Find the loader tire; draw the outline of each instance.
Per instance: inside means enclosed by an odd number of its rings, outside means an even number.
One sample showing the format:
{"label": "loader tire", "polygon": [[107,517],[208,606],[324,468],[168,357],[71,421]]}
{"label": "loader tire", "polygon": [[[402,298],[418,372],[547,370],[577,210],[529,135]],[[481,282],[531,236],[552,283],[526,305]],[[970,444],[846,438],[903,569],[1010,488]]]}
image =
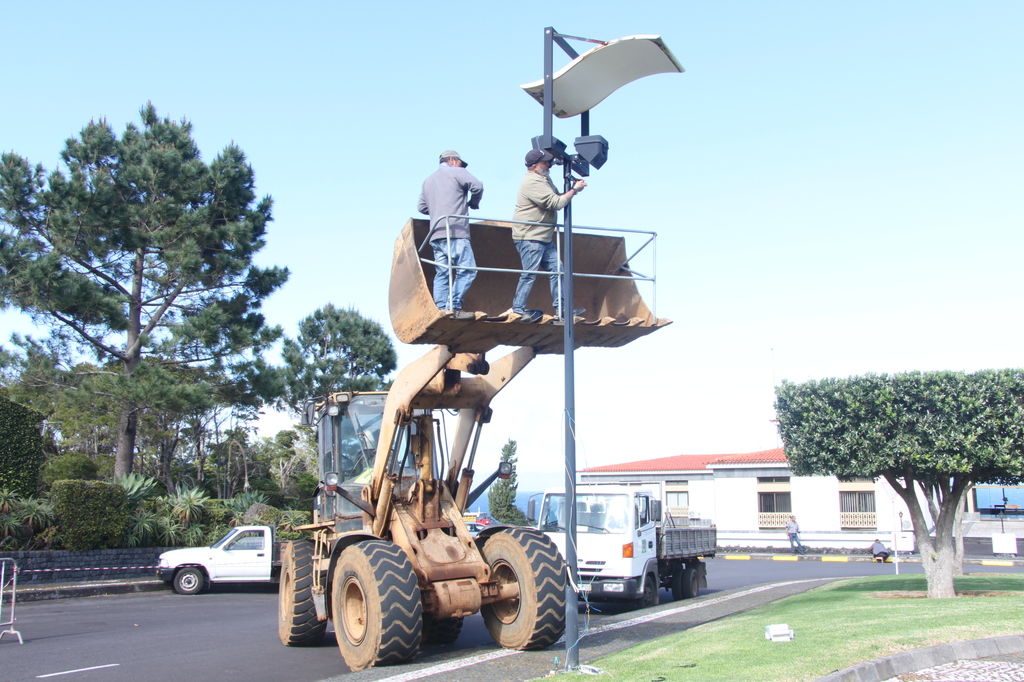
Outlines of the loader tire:
{"label": "loader tire", "polygon": [[420,647],[423,623],[422,603],[416,575],[406,554],[398,545],[382,540],[367,540],[347,547],[337,561],[332,580],[332,611],[337,642],[346,664],[354,671],[378,665],[401,663],[415,656]]}
{"label": "loader tire", "polygon": [[542,649],[554,643],[562,636],[565,626],[565,563],[557,548],[548,536],[534,529],[522,528],[511,528],[487,537],[483,543],[482,553],[491,570],[491,579],[500,584],[518,583],[520,594],[519,598],[490,603],[482,607],[481,612],[486,626],[495,641],[502,647],[520,650]]}
{"label": "loader tire", "polygon": [[423,624],[423,629],[422,640],[423,644],[445,645],[454,643],[460,635],[463,623],[463,618],[458,617],[435,619],[426,615]]}
{"label": "loader tire", "polygon": [[278,620],[279,638],[282,644],[288,646],[309,646],[318,644],[323,640],[327,622],[318,620],[313,600],[313,547],[311,542],[303,540],[284,543],[281,552],[282,562],[280,576],[278,608],[279,622]]}

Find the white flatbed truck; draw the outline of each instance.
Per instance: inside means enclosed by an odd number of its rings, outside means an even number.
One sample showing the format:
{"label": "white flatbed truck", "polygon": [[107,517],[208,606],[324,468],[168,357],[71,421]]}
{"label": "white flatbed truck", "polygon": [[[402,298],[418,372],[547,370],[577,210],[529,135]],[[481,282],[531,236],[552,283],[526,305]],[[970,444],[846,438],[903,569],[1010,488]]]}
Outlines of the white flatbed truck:
{"label": "white flatbed truck", "polygon": [[[576,486],[577,528],[577,563],[581,592],[588,593],[591,600],[634,602],[638,607],[658,604],[660,588],[670,589],[675,600],[697,596],[702,587],[707,588],[706,566],[702,558],[715,556],[717,533],[713,525],[687,520],[676,521],[662,511],[662,501],[656,486],[592,484]],[[544,492],[536,526],[551,537],[564,556],[566,537],[565,493],[561,488]]]}

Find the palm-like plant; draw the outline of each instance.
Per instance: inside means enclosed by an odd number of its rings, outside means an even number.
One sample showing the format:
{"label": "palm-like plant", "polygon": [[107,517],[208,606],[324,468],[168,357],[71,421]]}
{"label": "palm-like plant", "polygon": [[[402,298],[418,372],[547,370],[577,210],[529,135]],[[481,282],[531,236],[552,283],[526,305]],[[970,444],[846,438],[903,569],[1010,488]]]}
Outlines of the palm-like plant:
{"label": "palm-like plant", "polygon": [[185,488],[181,487],[176,489],[174,496],[169,500],[174,517],[186,528],[196,521],[201,518],[205,509],[205,505],[209,498],[205,492],[198,488]]}
{"label": "palm-like plant", "polygon": [[0,545],[4,544],[5,540],[13,542],[15,537],[20,531],[22,527],[21,521],[14,513],[0,513]]}
{"label": "palm-like plant", "polygon": [[268,500],[267,496],[263,493],[258,491],[251,491],[237,494],[233,497],[224,501],[224,506],[232,513],[232,525],[240,525],[245,514],[253,504],[266,504]]}
{"label": "palm-like plant", "polygon": [[155,538],[162,546],[174,546],[178,543],[183,532],[184,528],[178,520],[169,516],[157,517],[157,522],[155,532]]}
{"label": "palm-like plant", "polygon": [[184,544],[188,546],[201,546],[207,544],[206,539],[206,531],[201,525],[194,525],[184,530],[182,537]]}
{"label": "palm-like plant", "polygon": [[0,488],[0,514],[6,514],[11,513],[21,498],[12,490],[5,488]]}
{"label": "palm-like plant", "polygon": [[34,533],[41,531],[53,523],[55,516],[53,505],[49,501],[28,497],[21,500],[19,505],[14,510],[15,515]]}
{"label": "palm-like plant", "polygon": [[143,501],[152,495],[158,484],[157,479],[133,472],[115,478],[114,482],[121,486],[125,491],[128,497],[129,503],[134,506]]}
{"label": "palm-like plant", "polygon": [[129,547],[134,547],[145,546],[152,540],[158,537],[160,526],[160,521],[157,515],[153,512],[143,508],[136,510],[130,519],[126,539]]}

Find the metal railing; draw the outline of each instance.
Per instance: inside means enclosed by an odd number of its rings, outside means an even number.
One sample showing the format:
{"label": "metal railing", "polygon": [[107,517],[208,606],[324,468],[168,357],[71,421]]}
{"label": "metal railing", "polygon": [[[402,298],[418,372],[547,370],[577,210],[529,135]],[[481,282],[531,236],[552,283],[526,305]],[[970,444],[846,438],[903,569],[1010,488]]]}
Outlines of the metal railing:
{"label": "metal railing", "polygon": [[759,528],[784,528],[791,514],[790,512],[759,512],[758,517],[758,524]]}
{"label": "metal railing", "polygon": [[841,528],[862,529],[873,529],[877,527],[876,512],[840,512],[840,522]]}
{"label": "metal railing", "polygon": [[[653,231],[622,228],[610,228],[591,226],[574,225],[572,229],[574,234],[582,230],[612,233],[647,235],[647,240],[620,264],[617,269],[630,273],[629,275],[614,275],[590,273],[572,273],[574,278],[619,279],[656,283],[657,267],[657,233]],[[442,264],[430,259],[421,257],[420,262],[430,264],[437,268],[447,268],[448,280],[448,310],[453,309],[453,287],[455,270],[464,270],[542,275],[558,275],[557,289],[559,302],[556,309],[561,310],[563,264],[561,250],[562,241],[558,237],[554,239],[559,267],[556,272],[505,268],[451,266],[451,219],[466,219],[467,228],[472,227],[469,216],[450,214],[441,217],[445,220],[445,236],[448,265]],[[628,264],[650,245],[652,252],[652,274],[648,276],[634,271]],[[508,224],[545,227],[553,227],[558,235],[563,233],[564,225],[560,223],[547,223],[511,220],[504,218],[473,217],[474,222],[490,221]],[[417,254],[431,241],[430,237],[434,230],[433,226],[428,226],[427,234],[423,241],[417,248]],[[657,318],[656,285],[653,290],[651,312]]]}
{"label": "metal railing", "polygon": [[[21,633],[14,628],[18,569],[15,560],[8,558],[0,558],[0,627],[8,626],[5,630],[0,630],[0,639],[7,634],[11,634],[17,636],[19,643],[23,644]],[[5,621],[5,605],[8,613]]]}

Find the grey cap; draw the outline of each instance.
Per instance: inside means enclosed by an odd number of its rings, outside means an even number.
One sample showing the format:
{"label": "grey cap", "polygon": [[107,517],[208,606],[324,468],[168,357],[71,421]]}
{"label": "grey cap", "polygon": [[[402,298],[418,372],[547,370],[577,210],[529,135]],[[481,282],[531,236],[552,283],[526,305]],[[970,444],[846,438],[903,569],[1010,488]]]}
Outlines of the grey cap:
{"label": "grey cap", "polygon": [[461,157],[457,151],[453,150],[444,150],[439,156],[439,162],[444,163],[448,159],[452,158],[456,159],[460,161],[462,167],[466,167],[469,165]]}
{"label": "grey cap", "polygon": [[551,162],[554,157],[550,152],[538,150],[530,150],[525,156],[525,165],[528,167],[542,161]]}

